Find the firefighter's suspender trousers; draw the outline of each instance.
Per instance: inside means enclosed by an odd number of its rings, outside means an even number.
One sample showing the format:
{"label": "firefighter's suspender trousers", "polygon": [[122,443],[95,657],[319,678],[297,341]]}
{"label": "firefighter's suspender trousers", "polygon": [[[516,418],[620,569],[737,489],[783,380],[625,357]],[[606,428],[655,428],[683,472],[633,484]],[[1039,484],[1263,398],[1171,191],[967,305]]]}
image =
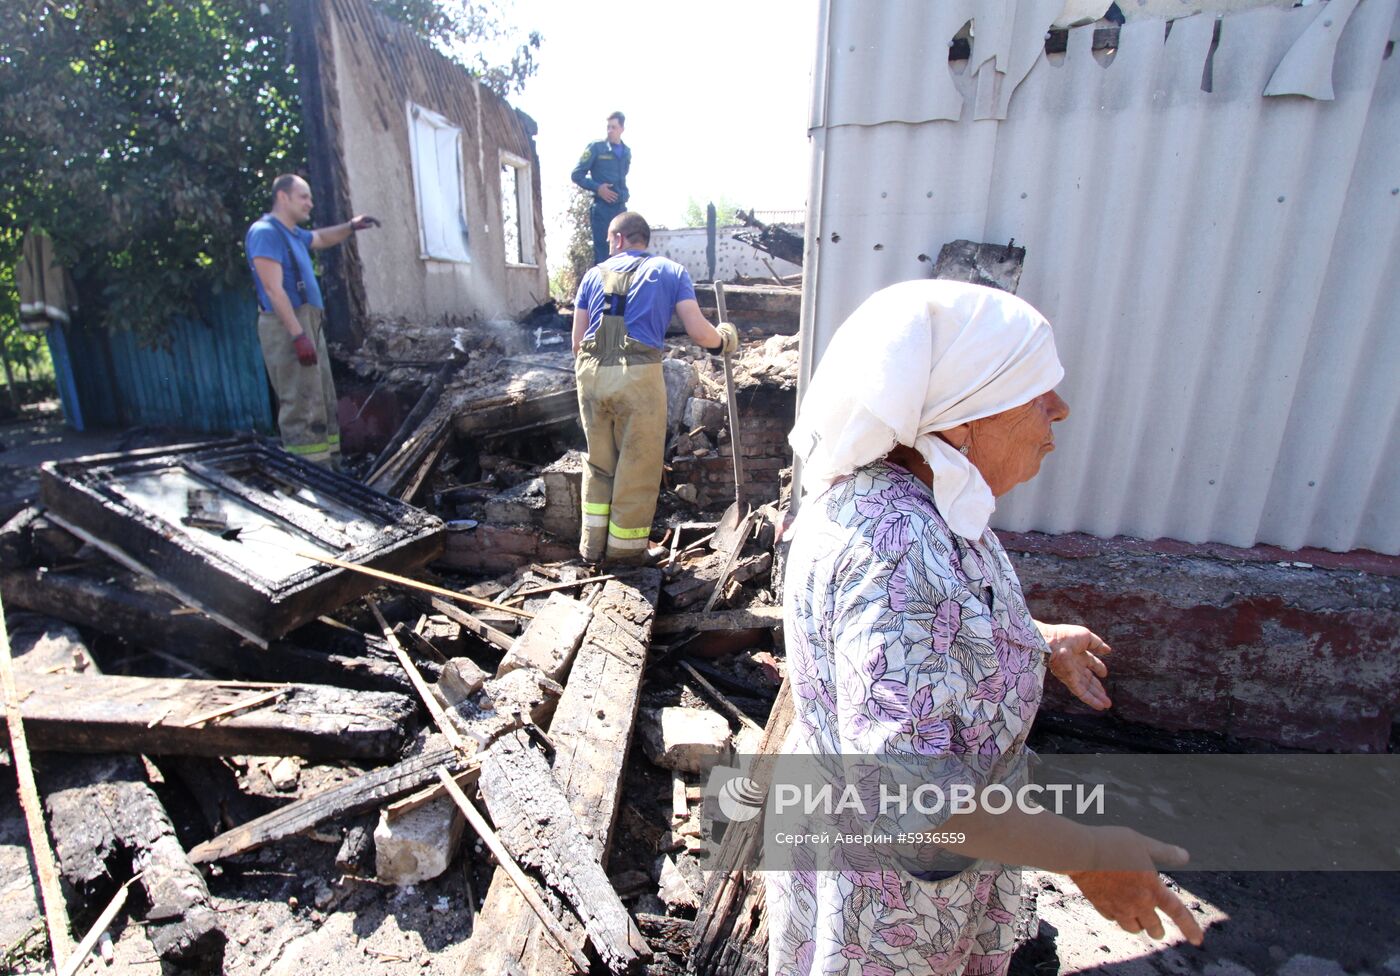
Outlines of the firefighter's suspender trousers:
{"label": "firefighter's suspender trousers", "polygon": [[606,311],[596,332],[582,342],[575,369],[582,424],[587,440],[588,457],[583,476],[581,555],[586,561],[640,559],[646,552],[660,485],[663,463],[667,408],[661,350],[629,337],[623,315],[634,268],[626,271],[603,271]]}

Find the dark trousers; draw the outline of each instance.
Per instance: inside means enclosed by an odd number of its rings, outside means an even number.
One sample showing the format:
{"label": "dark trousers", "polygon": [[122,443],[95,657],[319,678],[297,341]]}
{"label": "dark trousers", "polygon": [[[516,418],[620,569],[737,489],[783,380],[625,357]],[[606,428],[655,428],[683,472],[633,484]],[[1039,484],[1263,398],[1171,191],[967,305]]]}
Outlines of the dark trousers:
{"label": "dark trousers", "polygon": [[614,218],[625,211],[625,204],[618,202],[610,204],[595,196],[590,208],[590,223],[593,241],[595,264],[600,263],[608,258],[609,252],[607,233],[608,226]]}

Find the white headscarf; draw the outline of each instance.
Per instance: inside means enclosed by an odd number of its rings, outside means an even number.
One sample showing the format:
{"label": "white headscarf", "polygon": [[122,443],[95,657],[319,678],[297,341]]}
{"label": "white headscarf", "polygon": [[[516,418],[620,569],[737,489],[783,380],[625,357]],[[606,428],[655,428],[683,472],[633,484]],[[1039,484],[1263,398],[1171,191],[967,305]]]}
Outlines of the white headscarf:
{"label": "white headscarf", "polygon": [[916,280],[893,285],[873,294],[840,327],[827,348],[805,394],[789,441],[801,461],[804,492],[820,491],[839,478],[887,454],[897,443],[915,448],[931,466],[935,504],[954,532],[967,539],[979,539],[996,505],[990,487],[966,457],[934,434],[1020,406],[1054,388],[1063,376],[1049,323],[1035,308],[1010,293],[983,286],[943,280]]}

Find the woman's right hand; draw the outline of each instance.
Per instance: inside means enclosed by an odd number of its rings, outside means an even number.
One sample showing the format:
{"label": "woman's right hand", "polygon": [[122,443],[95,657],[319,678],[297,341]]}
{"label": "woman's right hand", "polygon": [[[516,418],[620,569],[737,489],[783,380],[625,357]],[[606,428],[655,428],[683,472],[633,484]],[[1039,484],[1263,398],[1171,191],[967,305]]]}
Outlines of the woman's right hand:
{"label": "woman's right hand", "polygon": [[1165,933],[1158,911],[1164,913],[1193,945],[1202,945],[1203,932],[1192,913],[1163,882],[1157,867],[1183,867],[1190,857],[1184,849],[1158,841],[1123,827],[1094,828],[1095,864],[1114,869],[1069,872],[1069,876],[1098,912],[1130,933],[1145,932],[1154,939],[1163,940]]}

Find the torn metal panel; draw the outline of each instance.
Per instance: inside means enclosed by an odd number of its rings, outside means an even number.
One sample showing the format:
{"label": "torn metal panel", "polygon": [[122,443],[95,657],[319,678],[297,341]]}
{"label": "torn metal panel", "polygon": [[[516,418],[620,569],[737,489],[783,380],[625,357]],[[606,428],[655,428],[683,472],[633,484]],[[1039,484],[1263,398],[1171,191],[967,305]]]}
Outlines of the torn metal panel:
{"label": "torn metal panel", "polygon": [[259,439],[238,439],[46,463],[41,470],[41,493],[50,517],[126,566],[153,578],[162,588],[260,646],[372,589],[373,579],[325,565],[311,557],[330,557],[400,574],[426,564],[442,552],[443,526],[439,519],[371,491],[351,479],[301,461]]}
{"label": "torn metal panel", "polygon": [[1333,69],[1338,41],[1359,0],[1331,0],[1319,8],[1312,22],[1290,49],[1279,64],[1264,91],[1266,97],[1294,94],[1321,100],[1334,100]]}
{"label": "torn metal panel", "polygon": [[[1030,254],[1017,293],[1048,315],[1066,371],[1062,392],[1073,410],[1041,475],[998,501],[995,528],[1283,546],[1400,553],[1400,495],[1387,490],[1400,448],[1392,430],[1400,399],[1393,375],[1400,344],[1390,298],[1400,263],[1393,150],[1400,127],[1400,58],[1384,54],[1396,31],[1396,0],[1366,0],[1350,16],[1331,65],[1335,100],[1262,97],[1271,74],[1319,15],[1314,7],[1262,8],[1224,18],[1190,17],[1171,24],[1138,20],[1122,25],[1112,63],[1094,48],[1095,28],[1069,30],[1064,55],[1037,59],[1018,88],[1005,120],[903,122],[904,94],[818,62],[813,101],[817,110],[803,300],[804,381],[844,318],[878,287],[929,275],[930,260],[945,241],[1014,241]],[[824,52],[877,47],[899,64],[907,89],[943,82],[949,71],[936,57],[898,61],[905,38],[923,23],[924,8],[891,5],[876,19],[832,0]],[[849,125],[822,105],[863,106],[870,124]],[[953,75],[966,99],[974,96],[975,78]]]}

